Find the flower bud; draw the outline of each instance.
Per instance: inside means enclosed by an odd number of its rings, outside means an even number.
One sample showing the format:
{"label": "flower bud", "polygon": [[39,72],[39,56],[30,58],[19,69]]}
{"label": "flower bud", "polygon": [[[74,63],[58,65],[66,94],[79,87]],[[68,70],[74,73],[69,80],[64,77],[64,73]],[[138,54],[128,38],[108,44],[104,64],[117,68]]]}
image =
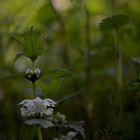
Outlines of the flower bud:
{"label": "flower bud", "polygon": [[40,76],[41,72],[39,68],[36,68],[33,72],[33,70],[28,68],[26,71],[26,78],[31,81],[34,82],[40,78]]}

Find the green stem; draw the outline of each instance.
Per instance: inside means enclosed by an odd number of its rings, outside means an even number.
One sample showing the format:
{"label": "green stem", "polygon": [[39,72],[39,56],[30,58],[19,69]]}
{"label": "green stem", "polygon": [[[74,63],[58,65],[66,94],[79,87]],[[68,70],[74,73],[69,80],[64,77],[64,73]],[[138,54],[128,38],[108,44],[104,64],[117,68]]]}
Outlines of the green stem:
{"label": "green stem", "polygon": [[[43,140],[42,131],[41,133],[41,128],[39,127],[37,127],[37,132],[38,140]],[[35,82],[32,82],[33,96],[35,99],[36,95],[36,86]],[[33,61],[32,64],[32,68],[34,72],[35,67],[35,63]]]}
{"label": "green stem", "polygon": [[37,129],[38,140],[43,140],[42,131],[41,133],[41,128],[39,126]]}
{"label": "green stem", "polygon": [[33,95],[34,99],[36,96],[36,91],[35,86],[36,88],[35,82],[32,82]]}
{"label": "green stem", "polygon": [[[36,88],[35,82],[32,82],[33,95],[34,99],[36,96],[36,91],[35,88],[36,90],[35,86]],[[33,61],[32,63],[32,68],[33,72],[35,68],[35,63]]]}

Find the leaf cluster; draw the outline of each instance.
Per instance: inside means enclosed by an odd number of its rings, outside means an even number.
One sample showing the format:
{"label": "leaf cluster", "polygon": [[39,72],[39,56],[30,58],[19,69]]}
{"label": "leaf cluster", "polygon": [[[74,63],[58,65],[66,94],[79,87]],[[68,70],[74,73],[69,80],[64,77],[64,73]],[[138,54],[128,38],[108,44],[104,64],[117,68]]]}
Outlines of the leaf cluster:
{"label": "leaf cluster", "polygon": [[101,31],[105,31],[114,30],[118,29],[125,25],[129,22],[129,19],[127,15],[122,14],[118,14],[111,17],[108,17],[102,20],[102,21],[99,26],[100,26]]}
{"label": "leaf cluster", "polygon": [[23,53],[17,54],[17,55],[16,59],[23,55],[31,59],[32,63],[33,62],[40,56],[41,56],[44,50],[44,46],[43,37],[39,34],[41,33],[39,33],[33,29],[33,27],[31,27],[31,29],[27,32],[23,34],[20,35],[18,34],[19,35],[15,34],[13,35],[16,40],[22,45],[23,49]]}
{"label": "leaf cluster", "polygon": [[36,125],[39,126],[43,128],[70,128],[80,133],[83,137],[85,140],[85,136],[84,127],[83,129],[84,122],[82,121],[70,122],[60,123],[62,124],[58,123],[52,123],[51,121],[44,119],[29,119],[31,120],[26,120],[24,123],[28,125],[34,125],[32,126]]}

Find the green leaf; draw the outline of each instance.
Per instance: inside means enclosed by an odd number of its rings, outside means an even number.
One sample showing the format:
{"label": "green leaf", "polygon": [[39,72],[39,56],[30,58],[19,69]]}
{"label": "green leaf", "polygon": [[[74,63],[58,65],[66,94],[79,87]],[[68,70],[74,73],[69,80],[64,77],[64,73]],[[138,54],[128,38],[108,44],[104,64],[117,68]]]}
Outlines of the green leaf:
{"label": "green leaf", "polygon": [[24,37],[23,47],[24,47],[23,51],[25,55],[25,56],[29,57],[32,61],[35,61],[38,57],[39,56],[43,53],[43,42],[41,37],[39,33],[38,33],[33,30],[33,26],[30,31],[25,34],[24,34],[23,38]]}
{"label": "green leaf", "polygon": [[0,77],[0,81],[9,80],[17,80],[25,77],[25,74],[17,74],[13,75]]}
{"label": "green leaf", "polygon": [[47,85],[47,84],[40,80],[39,79],[36,83],[43,93],[47,96],[51,96],[51,95],[56,93],[58,90],[60,86],[60,82],[61,84],[60,79],[53,79],[55,80],[51,80],[53,81]]}
{"label": "green leaf", "polygon": [[31,120],[27,120],[23,123],[30,125],[38,125],[43,128],[55,127],[54,126],[54,125],[51,121],[43,119],[29,119]]}
{"label": "green leaf", "polygon": [[44,71],[42,77],[43,75],[46,76],[54,78],[59,78],[68,77],[72,76],[72,72],[68,70],[64,69],[50,69],[52,70],[48,70]]}
{"label": "green leaf", "polygon": [[[39,57],[37,56],[41,56],[44,50],[44,46],[43,41],[41,34],[36,31],[35,32],[32,26],[31,29],[27,32],[22,35],[20,34],[14,34],[13,36],[17,41],[18,42],[21,44],[22,44],[23,49],[23,53],[20,54],[24,55],[25,55],[25,56],[30,58],[32,62],[33,61],[34,61]],[[17,58],[21,56],[22,55],[17,55],[16,59]]]}
{"label": "green leaf", "polygon": [[47,88],[46,84],[42,81],[41,80],[37,80],[36,83],[37,85],[44,94],[47,94]]}
{"label": "green leaf", "polygon": [[140,92],[140,80],[135,80],[137,81],[133,81],[128,84],[125,88],[125,90],[127,94],[127,95],[131,95],[137,93],[139,90]]}
{"label": "green leaf", "polygon": [[108,18],[103,19],[99,26],[101,27],[99,28],[103,31],[106,31],[120,28],[126,24],[127,24],[129,20],[127,15],[121,14],[117,14],[119,15],[115,15],[111,17],[106,17]]}
{"label": "green leaf", "polygon": [[133,63],[138,64],[140,64],[140,58],[138,57],[134,57],[131,59]]}
{"label": "green leaf", "polygon": [[49,128],[53,127],[60,128],[64,127],[65,128],[69,128],[73,129],[81,134],[85,140],[85,131],[83,127],[84,126],[84,122],[82,121],[73,122],[69,122],[58,124],[54,124],[50,121],[45,119],[29,119],[31,120],[26,120],[24,123],[28,125],[34,126],[35,125],[39,126],[43,128]]}
{"label": "green leaf", "polygon": [[40,8],[37,13],[36,16],[36,18],[35,21],[37,18],[37,22],[41,23],[39,24],[44,24],[46,26],[47,25],[51,25],[52,23],[57,21],[58,19],[58,18],[53,8],[50,3],[51,2],[48,2],[41,7]]}
{"label": "green leaf", "polygon": [[58,127],[70,128],[73,129],[81,134],[85,140],[85,131],[83,127],[84,125],[84,121],[78,121],[76,122],[68,122],[61,124],[55,125]]}
{"label": "green leaf", "polygon": [[16,33],[14,33],[10,36],[12,36],[14,40],[16,40],[19,44],[23,44],[24,39],[23,36],[23,35]]}

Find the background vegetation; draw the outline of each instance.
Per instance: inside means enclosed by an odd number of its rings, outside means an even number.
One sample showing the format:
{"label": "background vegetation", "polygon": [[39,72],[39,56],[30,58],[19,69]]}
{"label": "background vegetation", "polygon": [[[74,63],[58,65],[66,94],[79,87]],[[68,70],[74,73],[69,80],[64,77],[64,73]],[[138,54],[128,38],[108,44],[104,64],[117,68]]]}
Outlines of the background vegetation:
{"label": "background vegetation", "polygon": [[[69,120],[85,120],[86,140],[138,140],[140,136],[140,82],[139,78],[140,56],[140,30],[139,26],[140,22],[140,0],[63,0],[21,0],[1,0],[0,9],[0,76],[8,75],[21,72],[25,72],[25,69],[31,66],[29,59],[22,56],[18,60],[16,54],[22,53],[22,47],[16,40],[14,36],[16,34],[24,34],[33,26],[38,32],[43,33],[43,38],[45,42],[45,50],[42,57],[38,59],[37,67],[41,69],[56,68],[67,68],[73,72],[73,76],[64,78],[44,79],[45,84],[38,83],[38,95],[42,96],[42,92],[45,93],[45,97],[56,99],[59,99],[65,96],[73,94],[78,92],[79,94],[60,105],[59,110],[66,115]],[[31,129],[24,126],[22,120],[19,110],[18,104],[21,100],[31,97],[31,84],[26,80],[17,80],[12,80],[0,81],[0,140],[22,140],[34,139],[34,133]],[[60,136],[60,131],[55,131],[51,130],[43,130],[44,136],[47,132],[48,139],[53,139],[54,136]]]}

